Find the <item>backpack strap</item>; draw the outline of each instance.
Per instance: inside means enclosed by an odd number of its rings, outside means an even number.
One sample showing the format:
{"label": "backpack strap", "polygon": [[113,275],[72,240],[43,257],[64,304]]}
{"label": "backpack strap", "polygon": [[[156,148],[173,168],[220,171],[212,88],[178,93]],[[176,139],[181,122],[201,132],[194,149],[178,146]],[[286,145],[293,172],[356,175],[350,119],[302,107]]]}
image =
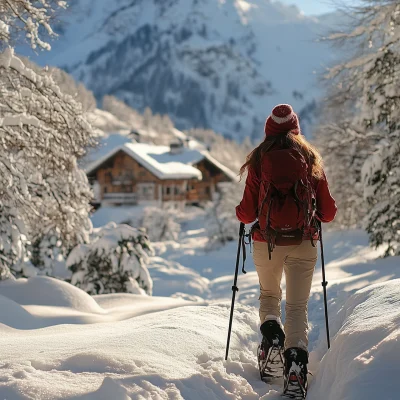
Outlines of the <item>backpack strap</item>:
{"label": "backpack strap", "polygon": [[268,183],[268,184],[264,198],[260,206],[257,211],[257,215],[259,219],[259,215],[262,209],[265,204],[265,203],[267,200],[268,195],[270,190],[271,184],[272,183]]}
{"label": "backpack strap", "polygon": [[272,194],[268,207],[267,218],[266,233],[268,245],[269,260],[273,259],[272,258],[272,253],[274,249],[273,235],[272,234],[270,224],[270,217],[271,209],[274,198],[274,197]]}

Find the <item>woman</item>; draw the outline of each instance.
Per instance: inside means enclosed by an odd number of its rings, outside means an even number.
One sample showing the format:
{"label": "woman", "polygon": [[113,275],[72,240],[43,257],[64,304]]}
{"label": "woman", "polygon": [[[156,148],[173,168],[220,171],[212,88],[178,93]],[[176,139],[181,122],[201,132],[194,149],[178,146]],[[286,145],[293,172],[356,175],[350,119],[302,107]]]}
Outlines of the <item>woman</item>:
{"label": "woman", "polygon": [[[280,242],[270,243],[270,237],[276,238],[277,232],[272,236],[267,233],[268,228],[261,229],[258,224],[253,232],[254,246],[253,256],[260,283],[260,307],[261,331],[263,338],[261,349],[266,355],[275,342],[284,353],[285,365],[284,373],[286,380],[292,380],[291,371],[295,365],[301,373],[295,375],[303,388],[307,388],[308,336],[308,321],[307,312],[313,274],[317,260],[317,249],[313,239],[318,239],[317,229],[306,229],[306,217],[309,213],[300,209],[305,222],[300,229],[300,240],[295,244]],[[337,209],[335,202],[330,193],[327,180],[323,170],[322,159],[317,150],[307,142],[300,129],[298,117],[290,105],[282,104],[274,108],[265,125],[265,139],[247,158],[246,162],[241,169],[241,175],[248,172],[243,199],[236,209],[237,218],[243,223],[248,224],[261,219],[260,210],[266,207],[272,208],[272,201],[262,200],[266,193],[260,194],[266,176],[270,176],[273,170],[282,173],[287,168],[291,168],[283,158],[272,156],[279,154],[286,154],[283,149],[289,149],[290,155],[299,154],[299,158],[306,160],[305,170],[309,177],[310,187],[306,189],[315,196],[313,201],[315,214],[313,214],[314,228],[316,221],[329,222],[334,219]],[[286,278],[286,318],[284,330],[281,321],[281,303],[282,293],[280,285],[284,270]],[[271,211],[266,214],[271,218]],[[293,172],[289,169],[288,174]],[[294,198],[293,203],[298,201]]]}

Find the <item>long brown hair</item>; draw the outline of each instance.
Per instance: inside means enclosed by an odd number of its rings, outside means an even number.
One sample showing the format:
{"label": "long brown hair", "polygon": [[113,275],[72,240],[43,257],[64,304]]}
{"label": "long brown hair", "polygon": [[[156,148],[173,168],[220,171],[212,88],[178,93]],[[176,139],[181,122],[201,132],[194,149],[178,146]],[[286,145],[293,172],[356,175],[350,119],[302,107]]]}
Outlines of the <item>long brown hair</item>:
{"label": "long brown hair", "polygon": [[241,167],[239,175],[241,179],[250,166],[257,171],[260,167],[263,156],[274,147],[281,148],[292,148],[298,150],[305,158],[312,167],[312,176],[318,179],[323,178],[323,161],[321,156],[317,149],[307,141],[303,135],[290,132],[289,133],[272,136],[266,136],[263,142],[250,153],[247,157],[245,164]]}

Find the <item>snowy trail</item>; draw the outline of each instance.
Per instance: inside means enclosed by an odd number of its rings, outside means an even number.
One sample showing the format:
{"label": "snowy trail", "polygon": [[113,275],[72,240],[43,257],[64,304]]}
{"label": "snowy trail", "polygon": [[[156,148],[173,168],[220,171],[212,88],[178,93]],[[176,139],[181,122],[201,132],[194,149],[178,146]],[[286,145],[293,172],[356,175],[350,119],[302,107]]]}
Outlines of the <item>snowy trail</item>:
{"label": "snowy trail", "polygon": [[[91,297],[67,283],[47,278],[36,278],[0,283],[0,398],[10,400],[32,399],[99,400],[160,399],[187,400],[214,399],[281,399],[282,384],[279,380],[267,385],[260,381],[256,361],[256,348],[259,342],[258,303],[258,280],[250,257],[247,264],[248,274],[239,278],[240,290],[235,310],[229,361],[224,361],[235,256],[237,243],[232,243],[210,252],[204,252],[205,234],[203,217],[200,212],[185,224],[179,242],[158,243],[150,272],[154,279],[155,297],[120,294]],[[399,258],[375,260],[380,251],[368,249],[365,233],[357,231],[326,234],[326,243],[329,305],[332,335],[338,334],[332,341],[332,350],[326,354],[326,346],[320,270],[316,270],[309,307],[310,329],[311,369],[316,375],[311,381],[309,400],[369,400],[378,396],[380,385],[372,387],[370,382],[375,373],[384,382],[398,375],[400,307],[399,281]],[[380,395],[381,400],[394,399],[395,387],[389,383],[387,397]],[[358,381],[358,390],[350,384]]]}

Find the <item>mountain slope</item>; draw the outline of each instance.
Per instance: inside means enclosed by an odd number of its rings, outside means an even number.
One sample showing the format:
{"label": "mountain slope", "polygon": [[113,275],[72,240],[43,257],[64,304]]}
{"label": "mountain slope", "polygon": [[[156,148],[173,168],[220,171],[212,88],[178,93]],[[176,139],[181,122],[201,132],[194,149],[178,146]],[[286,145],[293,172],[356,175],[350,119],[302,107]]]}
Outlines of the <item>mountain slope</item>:
{"label": "mountain slope", "polygon": [[156,112],[169,114],[180,129],[207,127],[239,139],[248,136],[259,137],[265,118],[274,104],[281,102],[292,102],[298,111],[310,105],[318,94],[314,72],[332,60],[331,49],[314,41],[323,30],[320,20],[303,16],[298,9],[266,0],[119,0],[111,2],[104,0],[73,0],[69,14],[64,17],[68,24],[62,27],[62,36],[53,46],[53,52],[40,58],[38,62],[56,64],[63,67],[90,88],[100,102],[104,94],[114,94],[141,112],[148,105]]}

